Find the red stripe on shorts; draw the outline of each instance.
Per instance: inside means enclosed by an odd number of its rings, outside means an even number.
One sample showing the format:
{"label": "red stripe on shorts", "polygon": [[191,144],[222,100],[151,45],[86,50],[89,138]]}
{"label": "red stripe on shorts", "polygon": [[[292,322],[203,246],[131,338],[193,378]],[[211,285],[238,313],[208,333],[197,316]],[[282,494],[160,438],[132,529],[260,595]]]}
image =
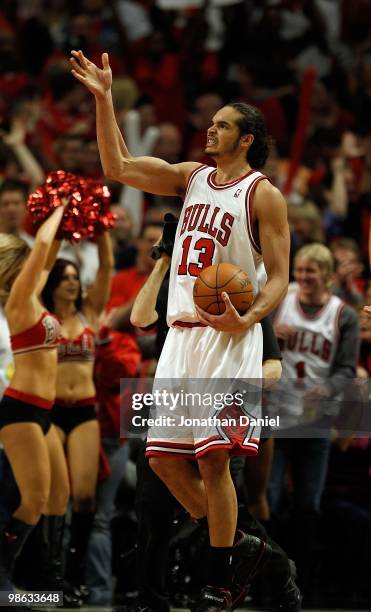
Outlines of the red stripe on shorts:
{"label": "red stripe on shorts", "polygon": [[29,404],[46,410],[50,410],[53,405],[53,401],[45,399],[35,395],[20,391],[16,389],[11,388],[7,388],[4,395],[21,401]]}

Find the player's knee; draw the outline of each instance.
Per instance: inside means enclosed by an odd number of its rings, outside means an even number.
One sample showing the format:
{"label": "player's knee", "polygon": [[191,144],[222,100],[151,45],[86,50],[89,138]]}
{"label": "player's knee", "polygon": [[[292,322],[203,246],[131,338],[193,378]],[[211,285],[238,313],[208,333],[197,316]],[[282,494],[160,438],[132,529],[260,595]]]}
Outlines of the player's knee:
{"label": "player's knee", "polygon": [[219,479],[225,474],[228,473],[229,475],[229,457],[226,453],[213,452],[208,453],[198,460],[198,464],[201,476],[204,481]]}
{"label": "player's knee", "polygon": [[149,464],[151,468],[159,478],[160,478],[165,482],[174,477],[175,472],[172,468],[172,462],[169,462],[166,458],[162,457],[149,457]]}

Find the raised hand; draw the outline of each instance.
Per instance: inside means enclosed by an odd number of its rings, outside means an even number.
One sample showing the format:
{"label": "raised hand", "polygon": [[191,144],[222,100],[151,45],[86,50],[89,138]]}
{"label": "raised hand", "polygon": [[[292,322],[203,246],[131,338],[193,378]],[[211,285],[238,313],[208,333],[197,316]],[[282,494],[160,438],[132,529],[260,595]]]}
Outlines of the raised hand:
{"label": "raised hand", "polygon": [[102,53],[102,59],[103,69],[98,68],[95,64],[87,59],[84,55],[82,51],[78,51],[72,50],[70,61],[73,67],[71,71],[74,77],[80,81],[97,97],[102,97],[110,90],[112,83],[112,74],[107,53]]}
{"label": "raised hand", "polygon": [[11,147],[15,147],[19,145],[24,144],[26,136],[26,128],[24,120],[20,117],[14,117],[11,123],[9,134],[1,130],[0,136],[7,145]]}

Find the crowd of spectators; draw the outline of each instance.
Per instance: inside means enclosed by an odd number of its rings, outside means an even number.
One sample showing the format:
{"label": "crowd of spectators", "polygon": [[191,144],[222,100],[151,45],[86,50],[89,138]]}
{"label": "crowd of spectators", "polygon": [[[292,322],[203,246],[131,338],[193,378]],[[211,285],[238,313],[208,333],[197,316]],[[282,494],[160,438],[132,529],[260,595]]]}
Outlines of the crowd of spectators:
{"label": "crowd of spectators", "polygon": [[[206,130],[215,111],[231,99],[248,101],[262,109],[274,142],[264,173],[284,192],[288,205],[292,244],[291,257],[305,244],[321,241],[332,249],[336,264],[333,291],[360,314],[361,346],[358,376],[366,380],[371,374],[371,320],[361,313],[363,305],[371,305],[368,256],[368,242],[371,196],[371,0],[160,0],[3,0],[0,21],[0,231],[16,233],[32,242],[32,231],[25,214],[26,195],[45,180],[48,171],[59,169],[103,180],[95,131],[95,110],[92,96],[70,73],[69,50],[81,48],[88,58],[100,65],[102,51],[108,51],[113,72],[113,94],[117,118],[133,155],[155,155],[173,163],[189,159],[211,164],[204,154]],[[102,332],[103,345],[107,327],[124,334],[127,344],[117,340],[117,348],[129,376],[154,372],[155,341],[152,332],[136,332],[130,325],[130,311],[134,298],[153,268],[148,249],[159,239],[164,212],[180,213],[181,200],[141,193],[108,180],[117,221],[111,233],[114,244],[116,274]],[[345,595],[366,595],[365,575],[359,570],[367,552],[352,566],[357,550],[350,526],[371,543],[370,467],[371,449],[369,439],[351,441],[345,449],[334,445],[324,497],[324,537],[318,548],[328,576],[335,557],[345,577],[351,571],[352,580]],[[66,245],[62,253],[80,265],[83,283],[87,286],[97,270],[97,256],[94,244]],[[113,421],[109,436],[118,434],[116,407],[109,405],[101,422]],[[339,580],[333,571],[332,589],[338,589]],[[117,367],[118,378],[126,373]]]}

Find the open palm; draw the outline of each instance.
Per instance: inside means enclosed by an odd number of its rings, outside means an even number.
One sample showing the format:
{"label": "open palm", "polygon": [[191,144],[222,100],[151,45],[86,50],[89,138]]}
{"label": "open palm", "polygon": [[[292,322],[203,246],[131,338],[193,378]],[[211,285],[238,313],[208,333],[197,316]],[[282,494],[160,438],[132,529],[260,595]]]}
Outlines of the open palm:
{"label": "open palm", "polygon": [[72,72],[73,76],[80,81],[97,97],[102,96],[109,90],[112,84],[112,74],[107,53],[102,53],[102,59],[103,69],[98,68],[94,63],[87,59],[81,51],[71,51],[72,56],[70,60],[73,67]]}

